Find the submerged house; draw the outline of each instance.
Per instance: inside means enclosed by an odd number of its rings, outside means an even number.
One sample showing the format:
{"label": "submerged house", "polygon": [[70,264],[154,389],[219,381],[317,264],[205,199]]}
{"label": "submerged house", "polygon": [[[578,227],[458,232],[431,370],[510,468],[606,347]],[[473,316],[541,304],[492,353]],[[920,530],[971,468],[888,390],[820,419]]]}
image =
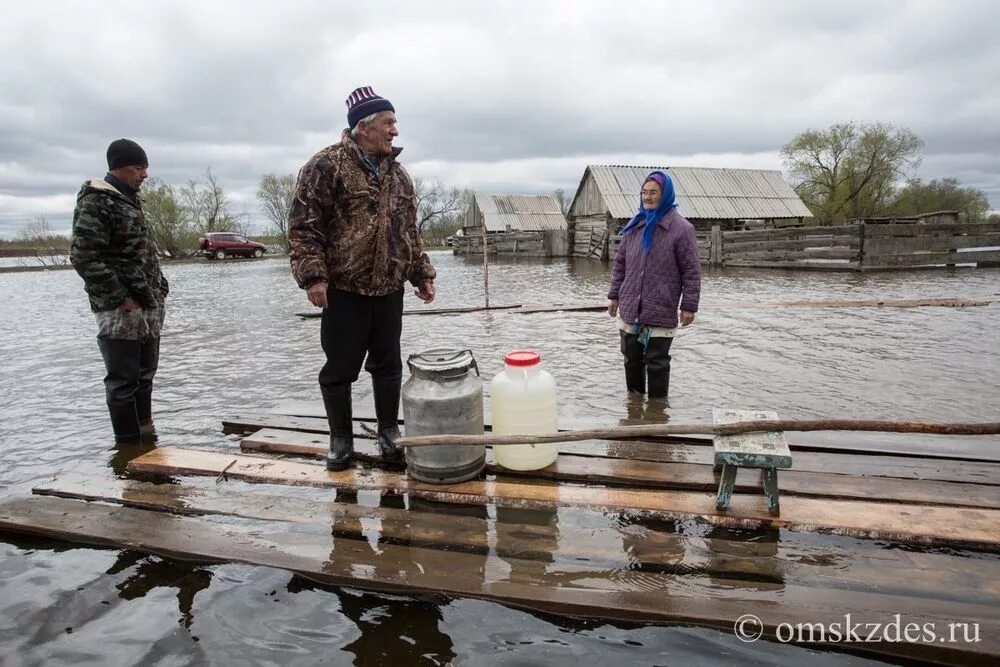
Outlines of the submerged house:
{"label": "submerged house", "polygon": [[753,226],[774,227],[801,226],[813,215],[777,170],[639,166],[621,165],[591,165],[586,168],[569,210],[568,216],[572,233],[572,254],[607,259],[615,254],[617,234],[636,213],[642,184],[650,171],[660,170],[670,175],[673,180],[679,212],[693,223],[700,237],[716,225],[727,231]]}
{"label": "submerged house", "polygon": [[476,192],[463,216],[461,233],[455,237],[454,254],[483,254],[484,227],[487,247],[490,254],[515,255],[541,257],[568,256],[568,224],[556,199],[551,196],[529,195],[499,195]]}

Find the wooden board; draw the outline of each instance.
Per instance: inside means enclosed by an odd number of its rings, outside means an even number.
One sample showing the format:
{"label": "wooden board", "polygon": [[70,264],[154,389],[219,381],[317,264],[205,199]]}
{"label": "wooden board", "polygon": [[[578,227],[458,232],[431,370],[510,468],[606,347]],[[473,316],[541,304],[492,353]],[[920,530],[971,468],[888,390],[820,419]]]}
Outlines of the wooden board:
{"label": "wooden board", "polygon": [[842,621],[848,612],[855,622],[888,622],[899,612],[915,623],[978,623],[983,640],[978,643],[858,644],[851,649],[969,664],[994,660],[1000,655],[1000,621],[996,605],[980,605],[779,584],[749,586],[737,580],[638,572],[629,574],[626,584],[586,565],[550,567],[526,559],[506,558],[506,574],[497,574],[480,555],[339,538],[330,534],[329,526],[301,526],[291,531],[286,523],[223,524],[208,517],[175,517],[147,511],[54,498],[10,499],[0,506],[0,530],[18,531],[86,544],[132,549],[211,562],[239,562],[294,571],[319,582],[393,592],[441,594],[487,599],[546,612],[626,621],[701,624],[731,631],[734,620],[746,613],[758,615],[770,636],[781,623]]}
{"label": "wooden board", "polygon": [[[908,457],[877,455],[856,455],[853,451],[830,452],[803,451],[792,446],[794,452],[792,471],[816,472],[863,477],[881,477],[946,481],[992,485],[1000,485],[1000,464],[949,459]],[[661,444],[642,441],[605,443],[606,453],[602,456],[635,460],[712,464],[714,455],[710,448],[697,445],[676,445],[666,448]],[[584,456],[598,456],[578,449],[572,453]],[[585,443],[575,443],[582,447]]]}
{"label": "wooden board", "polygon": [[766,240],[782,241],[794,239],[832,236],[860,236],[861,225],[844,225],[842,226],[802,227],[787,229],[775,229],[721,232],[724,242],[740,242]]}
{"label": "wooden board", "polygon": [[561,563],[567,562],[611,569],[654,571],[674,574],[735,577],[747,582],[760,581],[849,590],[872,590],[899,595],[988,604],[1000,601],[1000,557],[975,554],[952,555],[886,548],[873,543],[832,537],[818,544],[788,535],[774,540],[728,539],[664,531],[630,517],[586,516],[587,532],[561,528],[558,512],[519,513],[511,517],[500,511],[495,519],[442,512],[440,506],[421,508],[370,507],[321,499],[256,492],[213,485],[205,488],[69,474],[34,488],[34,494],[119,504],[129,507],[189,515],[215,514],[273,521],[330,525],[334,535],[358,539],[376,538],[380,542]]}
{"label": "wooden board", "polygon": [[[792,495],[846,499],[865,499],[889,502],[1000,508],[1000,490],[992,486],[968,483],[961,484],[907,479],[873,479],[837,474],[783,470],[780,479],[782,492]],[[554,464],[542,470],[523,472],[509,471],[495,464],[490,449],[487,453],[487,473],[513,477],[560,480],[566,482],[710,491],[719,486],[710,459],[700,463],[643,461],[626,458],[609,458],[561,453]],[[326,438],[310,434],[272,429],[264,429],[243,439],[240,445],[244,450],[324,458],[327,450]],[[376,444],[370,440],[355,440],[355,457],[359,462],[382,464]],[[760,493],[759,471],[741,470],[737,477],[736,492]],[[871,474],[879,475],[876,468]]]}
{"label": "wooden board", "polygon": [[401,474],[375,470],[352,469],[341,472],[327,472],[324,466],[272,459],[163,447],[132,460],[128,465],[129,471],[170,475],[220,476],[226,470],[229,477],[248,481],[326,487],[355,490],[368,489],[441,501],[471,504],[492,503],[504,506],[547,508],[562,506],[575,506],[607,511],[634,510],[669,517],[699,518],[715,525],[746,528],[773,527],[928,544],[952,544],[981,549],[1000,550],[1000,510],[961,508],[928,505],[917,507],[883,503],[788,497],[779,518],[769,516],[763,495],[735,494],[728,512],[715,510],[715,494],[694,492],[611,489],[555,484],[509,482],[498,480],[474,481],[442,486],[414,482]]}
{"label": "wooden board", "polygon": [[994,223],[933,223],[931,224],[892,224],[888,225],[870,224],[865,226],[865,238],[904,236],[920,236],[944,234],[962,234],[985,235],[1000,234],[1000,224]]}

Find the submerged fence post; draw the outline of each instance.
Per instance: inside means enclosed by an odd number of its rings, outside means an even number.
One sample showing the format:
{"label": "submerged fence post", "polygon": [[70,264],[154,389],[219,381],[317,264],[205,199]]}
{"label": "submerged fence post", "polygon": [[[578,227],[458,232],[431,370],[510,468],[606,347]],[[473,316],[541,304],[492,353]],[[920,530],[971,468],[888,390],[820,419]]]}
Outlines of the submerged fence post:
{"label": "submerged fence post", "polygon": [[866,223],[863,222],[859,224],[858,234],[859,236],[859,244],[857,268],[858,271],[863,271],[866,263],[865,248],[865,235]]}
{"label": "submerged fence post", "polygon": [[711,230],[709,256],[709,262],[711,266],[722,266],[723,262],[721,226],[717,225],[712,225]]}

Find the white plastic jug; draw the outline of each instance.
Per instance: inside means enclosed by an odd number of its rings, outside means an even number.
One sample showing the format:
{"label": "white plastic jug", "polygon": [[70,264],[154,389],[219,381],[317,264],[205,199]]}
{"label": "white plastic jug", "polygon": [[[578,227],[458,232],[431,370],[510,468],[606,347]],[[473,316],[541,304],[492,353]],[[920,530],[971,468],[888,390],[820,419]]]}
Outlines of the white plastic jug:
{"label": "white plastic jug", "polygon": [[[491,380],[492,433],[499,435],[525,434],[525,435],[557,433],[557,414],[556,385],[552,375],[540,368],[540,354],[529,351],[514,351],[504,357],[505,369]],[[497,464],[509,469],[521,471],[541,469],[553,463],[558,455],[558,443],[538,443],[523,445],[498,445],[492,449]]]}

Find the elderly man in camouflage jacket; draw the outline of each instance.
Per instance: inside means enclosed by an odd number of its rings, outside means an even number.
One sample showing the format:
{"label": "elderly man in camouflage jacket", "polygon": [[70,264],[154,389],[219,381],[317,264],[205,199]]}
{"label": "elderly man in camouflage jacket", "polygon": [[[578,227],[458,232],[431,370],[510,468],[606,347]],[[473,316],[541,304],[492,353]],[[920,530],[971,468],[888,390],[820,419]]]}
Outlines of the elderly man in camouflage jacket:
{"label": "elderly man in camouflage jacket", "polygon": [[391,144],[398,134],[393,105],[368,87],[357,88],[347,99],[349,134],[343,134],[340,142],[319,151],[301,168],[288,223],[292,272],[312,304],[323,309],[320,339],[327,359],[318,377],[331,434],[326,468],[340,471],[349,467],[353,451],[351,385],[357,380],[363,364],[372,377],[378,429],[377,440],[384,460],[397,460],[402,456],[396,445],[402,370],[400,347],[404,284],[407,280],[416,287],[415,294],[427,304],[434,299],[436,273],[423,249],[416,223],[416,200],[412,180],[396,160],[401,150]]}
{"label": "elderly man in camouflage jacket", "polygon": [[144,151],[136,142],[126,139],[112,141],[107,151],[108,173],[104,178],[88,180],[80,189],[74,214],[70,257],[74,267],[82,278],[98,328],[98,343],[107,371],[105,379],[106,400],[117,443],[150,442],[155,439],[151,407],[152,382],[158,366],[160,334],[165,312],[164,303],[169,288],[160,268],[155,248],[150,238],[138,195],[139,190],[147,175],[148,160]]}

